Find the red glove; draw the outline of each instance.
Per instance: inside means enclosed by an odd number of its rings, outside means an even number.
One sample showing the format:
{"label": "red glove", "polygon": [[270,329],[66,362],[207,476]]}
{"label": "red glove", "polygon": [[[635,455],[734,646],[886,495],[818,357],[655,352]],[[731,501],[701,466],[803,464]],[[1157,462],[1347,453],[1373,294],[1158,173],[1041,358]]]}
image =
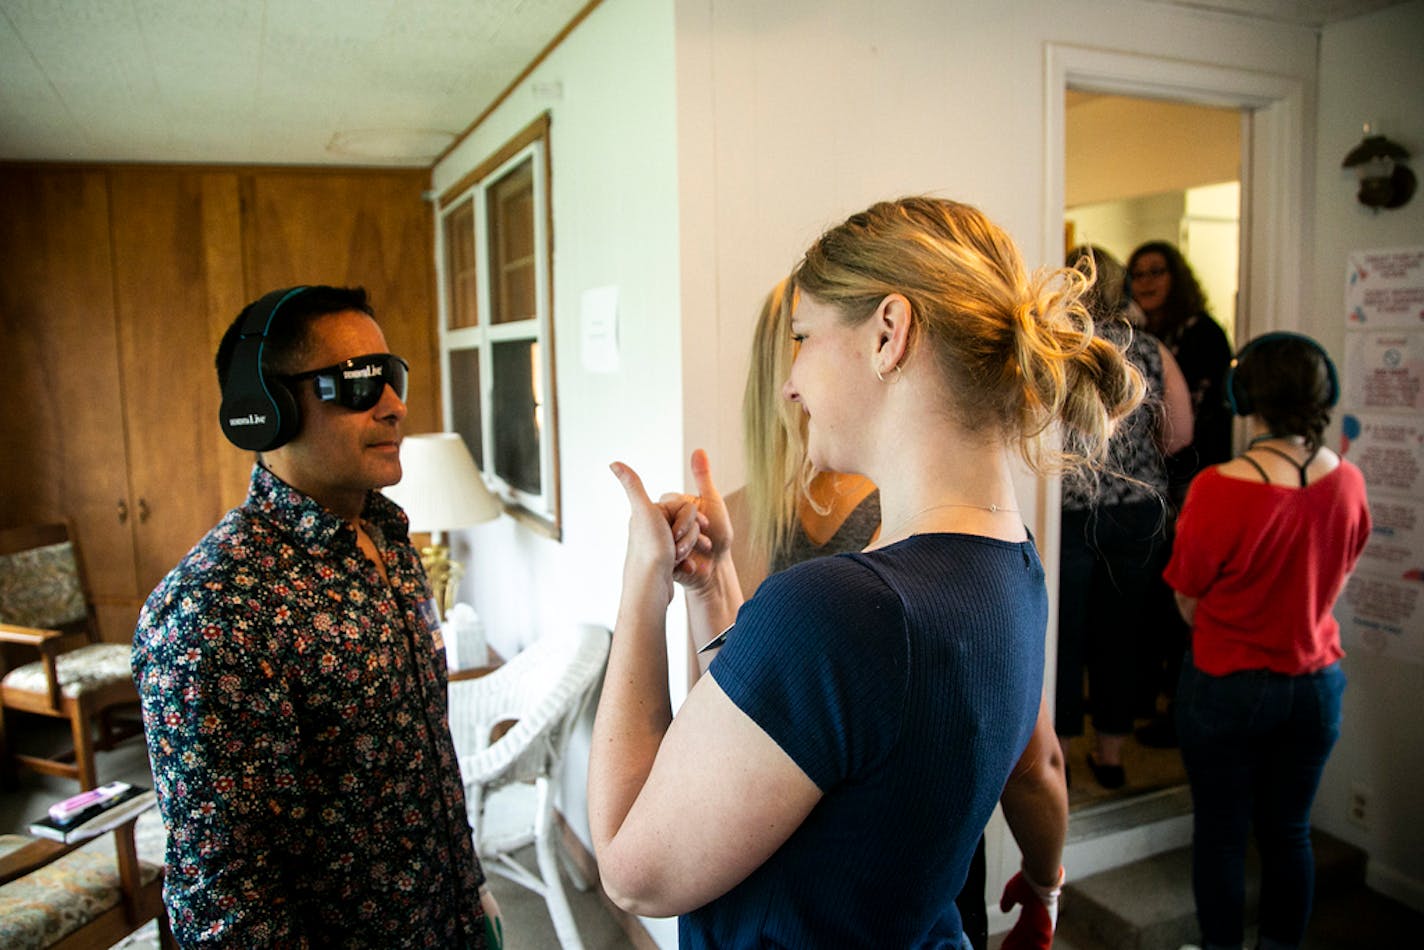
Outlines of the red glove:
{"label": "red glove", "polygon": [[1065,873],[1061,868],[1057,880],[1051,887],[1045,887],[1030,880],[1022,871],[1014,875],[1007,883],[1000,902],[1000,911],[1007,912],[1016,904],[1024,905],[1019,918],[1000,946],[1001,950],[1049,950],[1052,945],[1058,910],[1058,902]]}

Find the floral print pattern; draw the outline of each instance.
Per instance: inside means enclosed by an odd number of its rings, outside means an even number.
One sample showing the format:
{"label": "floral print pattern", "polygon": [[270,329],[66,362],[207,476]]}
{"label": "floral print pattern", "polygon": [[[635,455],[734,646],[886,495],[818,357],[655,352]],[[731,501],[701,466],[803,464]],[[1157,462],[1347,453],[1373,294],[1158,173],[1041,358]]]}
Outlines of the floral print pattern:
{"label": "floral print pattern", "polygon": [[447,722],[446,664],[425,576],[400,509],[375,491],[368,498],[363,522],[381,550],[389,586],[361,552],[352,526],[259,466],[254,469],[247,503],[227,515],[151,594],[140,617],[132,655],[157,793],[168,833],[165,896],[176,937],[183,946],[480,947],[484,943],[478,888],[484,878],[473,849],[459,770]]}

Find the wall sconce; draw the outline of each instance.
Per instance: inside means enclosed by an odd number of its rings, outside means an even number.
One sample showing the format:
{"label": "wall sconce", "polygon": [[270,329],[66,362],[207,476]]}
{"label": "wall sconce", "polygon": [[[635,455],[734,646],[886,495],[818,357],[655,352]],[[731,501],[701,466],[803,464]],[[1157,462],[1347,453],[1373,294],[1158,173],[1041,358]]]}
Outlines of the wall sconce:
{"label": "wall sconce", "polygon": [[1416,178],[1405,162],[1411,155],[1406,149],[1382,135],[1372,135],[1371,123],[1364,123],[1364,139],[1348,153],[1342,163],[1342,167],[1355,169],[1359,181],[1358,200],[1372,209],[1401,207],[1409,201],[1416,189]]}

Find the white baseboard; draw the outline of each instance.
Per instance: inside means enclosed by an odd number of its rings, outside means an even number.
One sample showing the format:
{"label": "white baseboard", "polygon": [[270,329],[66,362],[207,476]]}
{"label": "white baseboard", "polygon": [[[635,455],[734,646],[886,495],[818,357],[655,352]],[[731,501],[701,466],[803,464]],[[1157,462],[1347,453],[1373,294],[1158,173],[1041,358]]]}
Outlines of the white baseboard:
{"label": "white baseboard", "polygon": [[1409,877],[1372,858],[1367,862],[1365,882],[1370,889],[1393,899],[1419,912],[1424,913],[1424,883],[1415,878]]}

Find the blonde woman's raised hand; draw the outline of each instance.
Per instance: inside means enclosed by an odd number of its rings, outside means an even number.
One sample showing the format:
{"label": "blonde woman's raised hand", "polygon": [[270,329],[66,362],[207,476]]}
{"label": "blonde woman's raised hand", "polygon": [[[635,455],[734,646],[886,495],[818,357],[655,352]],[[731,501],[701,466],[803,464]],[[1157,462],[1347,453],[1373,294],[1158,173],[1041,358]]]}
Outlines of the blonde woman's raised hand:
{"label": "blonde woman's raised hand", "polygon": [[733,533],[727,507],[711,476],[710,463],[704,450],[696,449],[691,458],[691,469],[697,491],[697,495],[664,495],[661,501],[666,504],[682,503],[694,506],[698,514],[699,537],[688,553],[677,564],[673,579],[693,590],[699,590],[709,585],[721,560],[729,557]]}
{"label": "blonde woman's raised hand", "polygon": [[644,590],[657,595],[662,607],[666,608],[673,594],[672,580],[676,567],[701,547],[710,550],[711,542],[702,536],[701,526],[704,521],[692,496],[666,495],[656,503],[650,499],[638,474],[624,463],[614,462],[609,467],[624,488],[630,507],[628,541],[624,572],[624,591]]}

